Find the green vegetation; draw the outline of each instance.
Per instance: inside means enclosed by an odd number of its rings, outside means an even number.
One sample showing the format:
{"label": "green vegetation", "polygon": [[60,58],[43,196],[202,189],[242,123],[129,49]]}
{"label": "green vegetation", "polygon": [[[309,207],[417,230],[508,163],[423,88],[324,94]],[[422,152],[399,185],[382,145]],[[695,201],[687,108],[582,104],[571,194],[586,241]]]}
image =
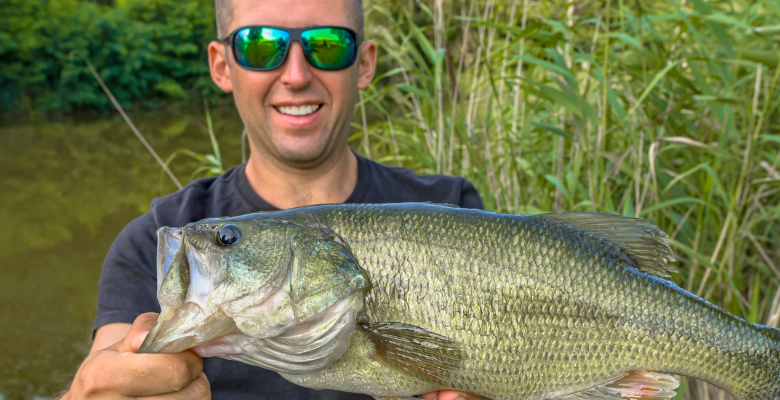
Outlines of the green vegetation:
{"label": "green vegetation", "polygon": [[[490,210],[522,213],[569,210],[610,212],[647,218],[668,232],[677,258],[677,283],[748,321],[777,326],[780,313],[780,68],[780,8],[774,0],[667,0],[639,1],[611,0],[574,2],[515,0],[449,0],[405,1],[367,0],[367,36],[380,45],[380,63],[376,84],[364,93],[355,115],[353,147],[378,161],[406,166],[422,173],[462,174],[476,184]],[[0,0],[0,108],[36,114],[45,111],[69,111],[92,108],[107,109],[111,106],[83,64],[67,60],[72,49],[88,56],[122,105],[147,105],[178,99],[215,99],[218,94],[207,73],[205,46],[214,36],[212,1],[125,0],[113,6],[78,0]],[[686,398],[716,398],[714,388],[689,380],[684,391]],[[212,159],[197,159],[209,174],[223,168],[216,146]]]}
{"label": "green vegetation", "polygon": [[[650,219],[670,234],[679,272],[674,279],[683,287],[752,322],[777,326],[780,309],[780,223],[780,86],[780,6],[768,0],[723,1],[673,0],[646,2],[549,2],[476,0],[445,2],[441,0],[415,3],[378,2],[369,12],[369,35],[380,43],[383,67],[378,84],[363,95],[369,114],[386,116],[367,126],[363,148],[381,162],[404,165],[421,172],[461,174],[476,184],[488,209],[509,213],[574,210],[616,213]],[[689,380],[684,391],[689,398],[715,399],[715,388]]]}
{"label": "green vegetation", "polygon": [[113,6],[87,0],[0,0],[0,112],[27,113],[34,122],[36,115],[98,109],[111,109],[110,103],[81,60],[70,60],[69,54],[74,51],[90,60],[123,106],[134,105],[151,107],[165,100],[184,100],[193,97],[216,99],[219,95],[208,74],[206,45],[216,36],[213,1],[120,0]]}

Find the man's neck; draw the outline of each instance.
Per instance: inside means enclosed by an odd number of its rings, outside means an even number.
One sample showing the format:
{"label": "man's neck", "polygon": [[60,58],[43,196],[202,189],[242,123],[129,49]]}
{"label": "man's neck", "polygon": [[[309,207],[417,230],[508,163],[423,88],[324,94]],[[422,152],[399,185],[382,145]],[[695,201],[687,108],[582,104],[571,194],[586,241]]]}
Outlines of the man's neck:
{"label": "man's neck", "polygon": [[305,170],[292,167],[275,165],[262,157],[258,157],[256,152],[252,153],[246,167],[246,176],[253,190],[268,203],[280,209],[287,209],[309,205],[335,203],[341,203],[347,200],[357,184],[358,166],[357,157],[346,147],[340,156],[333,162]]}

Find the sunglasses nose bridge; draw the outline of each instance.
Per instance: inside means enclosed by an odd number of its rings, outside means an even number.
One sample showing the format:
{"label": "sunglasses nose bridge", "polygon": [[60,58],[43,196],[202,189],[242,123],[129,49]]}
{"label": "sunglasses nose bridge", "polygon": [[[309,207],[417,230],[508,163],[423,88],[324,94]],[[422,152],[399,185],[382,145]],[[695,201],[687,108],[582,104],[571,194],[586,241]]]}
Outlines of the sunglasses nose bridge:
{"label": "sunglasses nose bridge", "polygon": [[306,86],[312,80],[312,76],[311,66],[305,55],[302,43],[297,40],[292,40],[289,47],[286,59],[280,67],[283,70],[280,78],[281,82],[286,84],[294,88],[298,88]]}

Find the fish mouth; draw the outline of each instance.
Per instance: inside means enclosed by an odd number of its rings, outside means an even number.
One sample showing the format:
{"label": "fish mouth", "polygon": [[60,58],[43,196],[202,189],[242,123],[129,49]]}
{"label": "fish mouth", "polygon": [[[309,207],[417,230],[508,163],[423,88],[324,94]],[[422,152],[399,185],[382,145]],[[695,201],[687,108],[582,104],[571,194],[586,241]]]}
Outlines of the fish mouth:
{"label": "fish mouth", "polygon": [[[179,308],[163,306],[157,323],[146,337],[138,353],[179,353],[196,346],[205,344],[219,337],[240,333],[234,322],[222,312],[208,313],[194,303],[187,303]],[[213,354],[218,356],[227,355],[228,354]]]}
{"label": "fish mouth", "polygon": [[[218,310],[207,310],[205,306],[210,290],[206,282],[202,256],[188,247],[184,239],[184,229],[163,227],[158,230],[157,275],[157,287],[158,299],[161,304],[161,311],[156,324],[146,337],[138,353],[178,353],[194,346],[237,330],[232,320]],[[167,286],[171,283],[176,286],[173,291]],[[176,276],[168,276],[169,272],[180,273]],[[181,268],[181,271],[171,271],[172,268]],[[179,282],[166,282],[173,279]]]}
{"label": "fish mouth", "polygon": [[[208,297],[213,288],[204,264],[206,260],[204,255],[189,247],[186,242],[184,228],[173,228],[163,227],[158,230],[157,275],[157,287],[158,299],[161,304],[161,312],[154,328],[148,333],[138,353],[178,353],[218,337],[238,332],[233,320],[218,308],[211,307],[208,303]],[[181,268],[181,271],[171,271],[171,268]],[[180,274],[171,277],[171,272]],[[173,291],[167,286],[175,286]],[[165,281],[177,280],[178,282]]]}

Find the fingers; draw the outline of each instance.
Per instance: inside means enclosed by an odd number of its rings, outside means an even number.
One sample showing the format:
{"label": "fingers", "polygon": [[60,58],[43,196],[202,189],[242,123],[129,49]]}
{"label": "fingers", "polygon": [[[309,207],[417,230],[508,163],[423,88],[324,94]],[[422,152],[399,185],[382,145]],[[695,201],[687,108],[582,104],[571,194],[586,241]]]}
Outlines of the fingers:
{"label": "fingers", "polygon": [[84,393],[90,395],[98,395],[112,393],[133,397],[140,396],[151,396],[177,392],[187,387],[202,374],[202,359],[191,351],[175,354],[137,354],[129,352],[118,352],[105,350],[98,353],[88,359],[82,366],[77,374],[78,381],[74,381],[74,387],[82,388]]}
{"label": "fingers", "polygon": [[201,375],[194,380],[185,388],[178,392],[155,396],[142,397],[137,400],[187,400],[191,399],[204,400],[211,399],[210,385],[205,374],[201,373]]}
{"label": "fingers", "polygon": [[138,316],[134,322],[130,330],[124,338],[106,349],[119,352],[130,352],[137,353],[146,336],[152,329],[156,323],[159,313],[145,313]]}
{"label": "fingers", "polygon": [[[118,388],[120,392],[128,396],[147,396],[175,392],[182,390],[199,377],[203,371],[202,359],[190,350],[176,354],[147,354],[123,353],[114,353],[114,356],[120,358],[109,364],[105,375],[112,377],[112,386]],[[109,369],[116,369],[115,373]]]}
{"label": "fingers", "polygon": [[421,395],[418,397],[428,400],[489,400],[488,398],[468,393],[451,390],[440,390],[442,391],[431,392]]}
{"label": "fingers", "polygon": [[[93,351],[80,367],[71,386],[70,397],[82,399],[95,398],[145,397],[154,396],[166,396],[159,399],[210,398],[210,388],[207,379],[203,373],[202,358],[191,351],[186,351],[176,354],[137,354],[138,349],[149,332],[154,326],[158,317],[156,313],[141,314],[130,327],[125,338],[102,350]],[[129,329],[126,324],[123,329]]]}
{"label": "fingers", "polygon": [[126,338],[120,351],[137,353],[145,338],[155,325],[159,314],[155,313],[145,313],[136,318],[131,329]]}

